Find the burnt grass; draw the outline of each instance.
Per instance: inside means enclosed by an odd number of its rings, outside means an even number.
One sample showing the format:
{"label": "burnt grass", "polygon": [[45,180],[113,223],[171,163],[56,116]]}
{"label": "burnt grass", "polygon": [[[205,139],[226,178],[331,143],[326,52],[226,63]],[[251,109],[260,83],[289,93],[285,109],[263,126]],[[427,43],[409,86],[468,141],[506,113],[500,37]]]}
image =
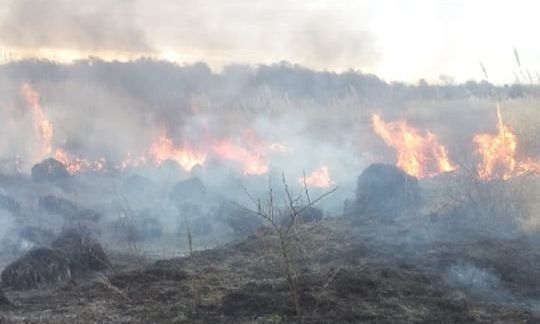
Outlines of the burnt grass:
{"label": "burnt grass", "polygon": [[[368,225],[352,224],[345,219],[330,219],[319,223],[302,225],[298,230],[300,256],[298,262],[300,275],[298,280],[302,318],[298,319],[291,304],[287,286],[279,272],[276,239],[269,230],[264,229],[244,239],[215,249],[196,252],[192,256],[143,264],[136,260],[119,262],[112,256],[113,269],[42,289],[19,291],[3,289],[11,304],[0,307],[0,323],[294,323],[298,322],[311,323],[539,323],[540,255],[533,242],[522,238],[507,240],[491,240],[472,236],[457,243],[439,242],[417,246],[375,240]],[[446,277],[462,266],[466,269],[481,269],[498,280],[479,280],[476,270],[466,270],[456,278],[467,278],[467,273],[473,273],[473,279],[454,282]]]}

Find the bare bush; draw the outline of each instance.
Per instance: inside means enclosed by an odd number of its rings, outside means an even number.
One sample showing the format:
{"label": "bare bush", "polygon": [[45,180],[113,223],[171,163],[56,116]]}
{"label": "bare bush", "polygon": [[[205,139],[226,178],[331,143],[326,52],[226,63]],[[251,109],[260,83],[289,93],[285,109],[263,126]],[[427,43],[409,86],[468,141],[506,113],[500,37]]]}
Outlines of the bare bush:
{"label": "bare bush", "polygon": [[292,195],[283,173],[282,178],[282,182],[284,193],[283,199],[284,203],[280,206],[276,200],[276,195],[270,181],[269,184],[267,201],[263,202],[259,199],[255,199],[247,192],[248,196],[255,206],[257,210],[249,210],[269,223],[272,231],[278,239],[277,253],[279,257],[279,267],[281,275],[285,278],[290,294],[292,303],[297,316],[301,319],[302,313],[300,303],[300,298],[298,284],[299,269],[298,264],[298,252],[302,250],[302,243],[298,236],[296,229],[299,219],[305,211],[313,207],[316,203],[337,190],[336,186],[311,200],[309,193],[305,180],[304,186],[298,194]]}
{"label": "bare bush", "polygon": [[116,192],[118,197],[121,197],[122,205],[119,209],[119,216],[118,221],[121,238],[124,242],[127,250],[130,254],[135,256],[141,263],[144,258],[144,249],[140,241],[140,236],[135,222],[134,215],[135,213],[131,207],[128,200],[125,196],[120,196],[117,190]]}

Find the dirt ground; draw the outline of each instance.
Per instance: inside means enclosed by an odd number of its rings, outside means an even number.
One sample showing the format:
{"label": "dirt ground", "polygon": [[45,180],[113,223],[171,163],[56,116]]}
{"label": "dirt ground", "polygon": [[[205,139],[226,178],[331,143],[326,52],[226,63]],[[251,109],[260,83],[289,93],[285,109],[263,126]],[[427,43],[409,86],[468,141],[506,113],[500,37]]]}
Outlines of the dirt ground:
{"label": "dirt ground", "polygon": [[[15,306],[0,306],[0,323],[297,323],[540,323],[540,253],[529,239],[493,240],[472,236],[457,243],[439,242],[418,245],[406,244],[401,241],[380,241],[380,233],[373,232],[373,224],[353,222],[340,218],[301,226],[298,230],[298,280],[302,318],[296,317],[285,280],[280,276],[276,237],[268,230],[264,229],[244,239],[214,249],[196,252],[192,256],[144,264],[134,259],[111,257],[115,270],[69,281],[46,290],[4,291]],[[400,229],[388,223],[385,235],[400,235]]]}

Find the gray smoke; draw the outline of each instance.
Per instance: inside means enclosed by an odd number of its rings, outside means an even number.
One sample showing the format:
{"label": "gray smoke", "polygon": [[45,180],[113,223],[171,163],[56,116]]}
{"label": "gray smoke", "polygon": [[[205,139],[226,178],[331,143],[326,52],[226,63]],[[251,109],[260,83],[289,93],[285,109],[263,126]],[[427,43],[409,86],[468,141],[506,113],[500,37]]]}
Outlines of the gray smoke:
{"label": "gray smoke", "polygon": [[67,0],[36,1],[32,0],[2,0],[3,5],[9,10],[4,15],[4,20],[0,25],[0,37],[5,45],[33,48],[39,47],[50,48],[60,48],[90,50],[109,50],[143,52],[151,52],[151,47],[146,39],[145,33],[134,24],[133,0],[124,0],[111,2],[104,0],[88,2],[83,1],[75,2]]}

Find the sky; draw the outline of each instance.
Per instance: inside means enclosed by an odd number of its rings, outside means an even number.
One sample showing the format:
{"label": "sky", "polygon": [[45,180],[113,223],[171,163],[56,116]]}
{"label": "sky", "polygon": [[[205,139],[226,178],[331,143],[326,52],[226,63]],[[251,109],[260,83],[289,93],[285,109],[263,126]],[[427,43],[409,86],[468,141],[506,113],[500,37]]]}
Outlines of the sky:
{"label": "sky", "polygon": [[[343,0],[339,1],[317,0],[200,0],[196,1],[176,0],[79,0],[0,0],[0,49],[3,62],[27,57],[45,58],[66,62],[94,55],[107,60],[128,60],[146,56],[174,61],[181,64],[202,61],[218,72],[225,65],[235,63],[255,65],[287,61],[318,70],[343,71],[352,69],[375,74],[388,81],[402,81],[414,83],[423,78],[431,82],[479,80],[485,78],[479,63],[485,66],[489,81],[496,83],[514,82],[517,74],[520,80],[532,76],[533,81],[538,82],[540,70],[540,47],[536,42],[536,34],[540,27],[540,20],[536,18],[540,8],[539,1],[457,0]],[[521,67],[517,65],[514,54],[514,47],[519,54]]]}

